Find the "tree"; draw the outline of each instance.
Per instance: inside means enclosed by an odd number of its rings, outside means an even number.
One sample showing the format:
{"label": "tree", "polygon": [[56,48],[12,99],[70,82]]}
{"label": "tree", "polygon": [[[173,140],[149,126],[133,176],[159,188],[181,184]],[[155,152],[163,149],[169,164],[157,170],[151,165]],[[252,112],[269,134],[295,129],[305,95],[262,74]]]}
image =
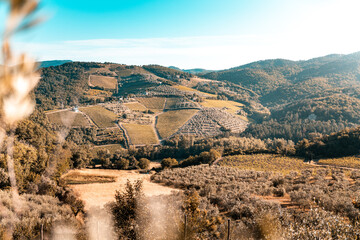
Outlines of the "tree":
{"label": "tree", "polygon": [[111,165],[110,157],[111,157],[109,150],[100,150],[97,152],[97,156],[99,161],[102,166],[102,167],[107,168],[109,168]]}
{"label": "tree", "polygon": [[143,196],[143,192],[142,189],[143,185],[142,180],[138,180],[132,184],[128,179],[124,192],[116,191],[115,198],[115,202],[111,203],[109,207],[113,215],[114,221],[115,230],[117,233],[119,239],[129,239],[133,240],[137,239],[136,228],[136,211],[139,206],[140,200]]}
{"label": "tree", "polygon": [[170,158],[165,158],[161,161],[161,165],[163,169],[166,168],[170,168],[170,167],[178,165],[178,161],[176,159],[172,158],[168,157]]}
{"label": "tree", "polygon": [[[185,198],[183,206],[183,210],[186,215],[187,220],[187,224],[186,233],[189,239],[210,239],[214,238],[219,239],[220,235],[219,226],[223,223],[223,219],[219,216],[209,217],[206,210],[200,209],[200,197],[198,193],[194,190],[190,191],[185,191]],[[183,226],[183,232],[185,229]]]}
{"label": "tree", "polygon": [[140,159],[138,164],[141,169],[148,169],[150,165],[150,160],[149,160],[145,158],[142,158]]}
{"label": "tree", "polygon": [[82,146],[73,151],[73,154],[71,160],[72,160],[73,168],[80,168],[88,166],[89,163],[91,158],[91,155],[88,147],[82,147]]}
{"label": "tree", "polygon": [[125,158],[120,157],[120,158],[115,160],[114,163],[116,169],[118,169],[125,170],[129,168],[129,160]]}

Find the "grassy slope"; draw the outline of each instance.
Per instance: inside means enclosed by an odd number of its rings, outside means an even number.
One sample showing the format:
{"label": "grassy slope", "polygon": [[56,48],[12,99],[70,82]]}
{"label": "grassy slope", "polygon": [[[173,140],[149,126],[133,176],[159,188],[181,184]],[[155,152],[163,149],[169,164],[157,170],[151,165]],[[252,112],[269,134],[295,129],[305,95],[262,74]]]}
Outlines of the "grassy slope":
{"label": "grassy slope", "polygon": [[126,129],[127,133],[129,136],[133,145],[153,144],[158,144],[157,138],[153,128],[151,125],[143,125],[137,124],[123,123],[122,126]]}
{"label": "grassy slope", "polygon": [[101,128],[113,127],[115,126],[115,122],[117,118],[117,115],[114,113],[100,106],[93,106],[89,107],[85,107],[78,109],[88,115],[97,126]]}
{"label": "grassy slope", "polygon": [[175,111],[171,111],[165,112],[159,115],[157,120],[156,129],[157,127],[159,133],[162,138],[166,138],[170,136],[174,133],[191,118],[194,114],[198,112],[198,110],[179,110]]}

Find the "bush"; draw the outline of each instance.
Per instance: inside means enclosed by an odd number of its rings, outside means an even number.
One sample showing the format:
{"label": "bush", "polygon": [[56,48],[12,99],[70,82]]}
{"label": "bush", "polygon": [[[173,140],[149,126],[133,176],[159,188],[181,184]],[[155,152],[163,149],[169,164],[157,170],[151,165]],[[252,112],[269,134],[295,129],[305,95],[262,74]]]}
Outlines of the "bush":
{"label": "bush", "polygon": [[138,163],[139,167],[142,169],[148,169],[150,165],[150,160],[149,160],[145,158],[141,158]]}
{"label": "bush", "polygon": [[176,159],[172,158],[165,158],[161,161],[161,165],[163,169],[178,165],[178,161]]}
{"label": "bush", "polygon": [[120,158],[120,159],[115,160],[114,164],[116,169],[118,169],[125,170],[129,168],[129,160],[124,158]]}

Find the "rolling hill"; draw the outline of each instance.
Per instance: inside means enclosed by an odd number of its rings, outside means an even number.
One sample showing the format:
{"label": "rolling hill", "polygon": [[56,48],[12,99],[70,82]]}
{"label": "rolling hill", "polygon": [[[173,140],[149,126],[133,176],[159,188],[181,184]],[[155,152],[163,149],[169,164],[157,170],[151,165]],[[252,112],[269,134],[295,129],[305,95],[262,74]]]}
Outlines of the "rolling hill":
{"label": "rolling hill", "polygon": [[[110,109],[117,109],[116,115],[121,118],[124,114],[128,116],[129,124],[141,124],[153,122],[157,114],[168,111],[217,107],[219,109],[224,108],[241,119],[250,121],[243,135],[262,139],[277,137],[298,141],[304,138],[308,138],[314,133],[326,134],[359,124],[360,110],[360,52],[347,55],[334,54],[304,61],[294,61],[283,59],[274,59],[255,62],[221,71],[194,74],[174,67],[169,68],[157,65],[133,66],[110,63],[69,62],[61,65],[41,69],[42,78],[38,87],[35,92],[38,106],[46,110],[72,107],[76,105],[91,105],[121,100],[123,105]],[[167,134],[160,134],[168,137],[183,126],[177,126]],[[134,104],[141,105],[143,108],[128,108]],[[232,108],[237,102],[241,108]],[[155,107],[150,104],[154,102],[160,105]],[[208,103],[223,102],[219,105]],[[220,125],[216,128],[214,124],[214,129],[222,129]]]}

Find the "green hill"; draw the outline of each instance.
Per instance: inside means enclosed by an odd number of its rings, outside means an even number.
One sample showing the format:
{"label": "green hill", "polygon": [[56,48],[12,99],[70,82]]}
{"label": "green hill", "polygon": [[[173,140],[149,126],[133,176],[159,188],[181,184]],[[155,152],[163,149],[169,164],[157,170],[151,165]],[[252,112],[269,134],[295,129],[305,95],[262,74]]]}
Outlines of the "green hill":
{"label": "green hill", "polygon": [[[196,101],[200,102],[207,98],[235,101],[244,105],[238,114],[245,119],[249,119],[251,123],[243,134],[257,138],[270,138],[277,137],[289,139],[296,141],[309,137],[314,133],[326,134],[359,124],[360,114],[360,52],[347,55],[334,54],[304,61],[294,61],[283,59],[274,59],[255,62],[221,71],[197,74],[200,78],[193,74],[175,67],[165,67],[157,65],[133,66],[110,63],[93,63],[73,62],[41,69],[42,78],[38,87],[35,92],[37,104],[46,110],[77,105],[91,104],[110,101],[125,97],[148,97],[175,98],[179,99],[179,106],[195,106],[191,101]],[[110,80],[117,83],[116,88],[105,88]],[[198,91],[185,91],[189,87]],[[209,93],[213,95],[207,95],[202,93]]]}

